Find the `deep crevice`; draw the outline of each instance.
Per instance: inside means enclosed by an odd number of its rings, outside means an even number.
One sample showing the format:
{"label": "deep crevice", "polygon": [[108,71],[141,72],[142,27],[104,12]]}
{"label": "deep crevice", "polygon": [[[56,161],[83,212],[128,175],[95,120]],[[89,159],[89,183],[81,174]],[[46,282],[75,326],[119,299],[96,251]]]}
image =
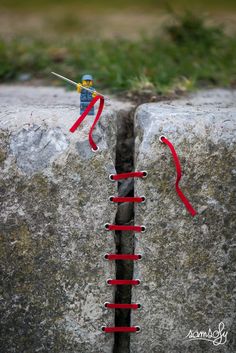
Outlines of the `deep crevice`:
{"label": "deep crevice", "polygon": [[[116,160],[115,167],[117,173],[129,172],[134,170],[134,124],[133,120],[134,114],[133,110],[127,114],[120,112],[118,113],[116,153]],[[134,254],[134,241],[132,232],[116,231],[115,233],[116,253],[127,253]],[[116,218],[115,220],[116,224],[121,224],[134,225],[134,203],[122,203],[118,204]],[[115,336],[113,353],[130,353],[130,333],[114,333]],[[133,279],[133,261],[128,261],[116,260],[116,279]],[[131,303],[132,290],[132,286],[124,286],[116,286],[115,299],[115,303]],[[134,183],[133,179],[124,179],[118,183],[118,196],[134,196]],[[130,310],[126,309],[115,309],[115,326],[130,326]]]}

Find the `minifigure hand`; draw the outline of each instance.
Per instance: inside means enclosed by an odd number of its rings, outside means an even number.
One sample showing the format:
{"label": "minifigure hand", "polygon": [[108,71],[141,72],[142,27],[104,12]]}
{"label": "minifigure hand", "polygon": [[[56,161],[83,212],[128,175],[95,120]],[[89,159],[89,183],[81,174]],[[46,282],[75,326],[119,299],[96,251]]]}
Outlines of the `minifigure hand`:
{"label": "minifigure hand", "polygon": [[81,93],[81,84],[77,84],[77,92],[80,93]]}

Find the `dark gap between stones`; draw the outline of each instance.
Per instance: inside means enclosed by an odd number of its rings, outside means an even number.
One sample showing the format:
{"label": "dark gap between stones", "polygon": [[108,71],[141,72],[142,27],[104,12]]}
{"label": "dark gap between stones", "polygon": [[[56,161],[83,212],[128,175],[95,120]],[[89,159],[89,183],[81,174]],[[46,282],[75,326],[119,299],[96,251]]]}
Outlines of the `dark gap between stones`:
{"label": "dark gap between stones", "polygon": [[[117,173],[129,172],[134,170],[134,123],[133,121],[134,111],[130,111],[128,115],[120,111],[118,115],[117,138],[116,151],[116,161],[115,165]],[[132,232],[116,231],[115,233],[116,253],[128,253],[133,254],[134,250],[134,241]],[[134,225],[134,203],[122,203],[117,205],[116,224]],[[130,333],[114,333],[115,336],[113,353],[130,353]],[[128,261],[116,260],[116,279],[133,279],[133,261]],[[131,303],[132,286],[116,286],[115,299],[115,303]],[[134,179],[125,179],[118,182],[118,196],[134,196]],[[115,309],[115,326],[130,326],[130,310],[126,309]]]}

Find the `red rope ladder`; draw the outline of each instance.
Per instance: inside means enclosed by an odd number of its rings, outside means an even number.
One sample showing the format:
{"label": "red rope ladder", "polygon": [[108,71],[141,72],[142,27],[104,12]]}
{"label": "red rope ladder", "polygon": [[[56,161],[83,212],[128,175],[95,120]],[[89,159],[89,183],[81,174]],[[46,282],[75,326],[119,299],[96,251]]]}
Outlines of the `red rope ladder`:
{"label": "red rope ladder", "polygon": [[[132,226],[128,225],[117,225],[105,223],[105,228],[107,231],[111,230],[121,230],[139,232],[143,232],[146,230],[145,226],[136,225]],[[143,256],[140,254],[106,254],[104,258],[111,261],[114,260],[134,260],[132,261],[140,260]],[[118,174],[113,174],[109,176],[110,180],[115,181],[119,180],[133,177],[144,178],[147,176],[147,172],[144,171],[140,172],[133,172]],[[102,330],[107,333],[118,332],[140,332],[140,326],[130,326],[128,327],[116,326],[114,327],[102,327]],[[105,308],[116,309],[131,309],[136,310],[142,306],[137,303],[126,304],[114,303],[105,303]],[[108,279],[106,284],[113,285],[131,285],[133,286],[141,284],[139,279],[123,280],[112,279]],[[109,198],[111,202],[134,202],[140,203],[145,201],[145,197],[115,197],[113,196]]]}
{"label": "red rope ladder", "polygon": [[[176,171],[177,175],[175,185],[176,191],[181,200],[184,204],[188,211],[192,216],[195,216],[197,212],[193,208],[188,200],[180,189],[179,184],[182,174],[179,159],[174,147],[171,143],[165,136],[161,136],[160,139],[161,142],[166,144],[170,149],[175,163]],[[123,225],[115,225],[106,223],[105,226],[105,230],[122,230],[140,232],[144,232],[146,228],[143,226],[138,225],[133,226]],[[111,260],[140,260],[143,256],[139,254],[106,254],[104,259]],[[147,172],[132,172],[128,173],[123,173],[109,176],[110,180],[115,181],[132,177],[136,177],[143,178],[147,176]],[[107,333],[116,332],[140,332],[140,326],[122,327],[118,327],[103,327],[102,330]],[[145,201],[145,197],[117,197],[111,196],[110,199],[111,202],[134,202],[141,203]],[[107,282],[110,285],[140,285],[140,279],[128,280],[124,280],[108,279]],[[136,309],[140,308],[140,304],[135,303],[131,304],[105,303],[105,307],[109,308]]]}
{"label": "red rope ladder", "polygon": [[[100,100],[99,108],[93,123],[89,131],[89,142],[91,147],[94,152],[98,150],[98,147],[92,137],[93,131],[102,113],[104,105],[104,97],[98,95],[92,99],[92,100],[85,110],[70,129],[72,133],[78,128],[96,102]],[[161,136],[160,141],[168,146],[172,154],[174,161],[177,175],[175,185],[176,191],[178,195],[188,211],[194,217],[197,213],[192,206],[181,190],[179,184],[182,175],[181,168],[178,156],[172,144],[165,136]],[[123,225],[109,224],[105,224],[105,229],[108,231],[118,230],[139,232],[143,232],[147,229],[142,225]],[[112,174],[108,177],[113,181],[117,181],[128,178],[144,178],[148,175],[146,171],[134,172],[116,174]],[[106,254],[104,258],[111,261],[114,260],[140,260],[143,256],[139,254]],[[140,332],[140,326],[122,327],[107,327],[103,326],[102,330],[107,333],[118,332]],[[117,197],[111,196],[110,201],[115,203],[126,202],[141,203],[145,201],[145,196],[127,197]],[[132,309],[136,310],[142,306],[136,303],[131,304],[111,303],[104,303],[105,307],[111,309]],[[139,285],[141,280],[137,279],[127,280],[110,279],[106,280],[108,285]]]}

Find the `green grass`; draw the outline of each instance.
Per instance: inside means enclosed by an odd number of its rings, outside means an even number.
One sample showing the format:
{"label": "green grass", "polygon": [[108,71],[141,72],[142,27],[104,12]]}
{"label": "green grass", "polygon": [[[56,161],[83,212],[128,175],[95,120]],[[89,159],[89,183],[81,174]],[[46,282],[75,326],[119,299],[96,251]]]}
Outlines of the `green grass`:
{"label": "green grass", "polygon": [[111,9],[113,10],[123,8],[123,9],[132,8],[150,9],[152,10],[156,8],[165,8],[170,6],[176,9],[195,9],[193,8],[212,10],[229,10],[236,9],[236,5],[235,0],[215,0],[146,0],[112,0],[114,1],[106,0],[91,0],[87,1],[81,0],[43,0],[39,1],[25,0],[1,0],[0,6],[10,9],[21,9],[25,10],[28,9],[32,10],[58,6],[64,6],[62,7],[73,5],[77,6],[78,10],[81,9],[94,9],[104,11],[104,9]]}
{"label": "green grass", "polygon": [[221,86],[228,87],[236,83],[236,38],[227,36],[221,29],[205,27],[204,23],[198,18],[188,13],[178,19],[176,24],[166,29],[169,38],[145,38],[135,41],[121,39],[105,40],[85,40],[63,41],[58,39],[58,42],[53,44],[49,42],[35,39],[17,38],[10,41],[0,40],[0,79],[5,82],[15,80],[23,73],[29,73],[32,78],[42,78],[46,80],[55,80],[51,83],[64,84],[50,76],[50,72],[55,71],[79,82],[83,73],[90,73],[94,75],[97,90],[105,89],[111,92],[137,91],[141,92],[147,89],[163,94],[204,86]]}

